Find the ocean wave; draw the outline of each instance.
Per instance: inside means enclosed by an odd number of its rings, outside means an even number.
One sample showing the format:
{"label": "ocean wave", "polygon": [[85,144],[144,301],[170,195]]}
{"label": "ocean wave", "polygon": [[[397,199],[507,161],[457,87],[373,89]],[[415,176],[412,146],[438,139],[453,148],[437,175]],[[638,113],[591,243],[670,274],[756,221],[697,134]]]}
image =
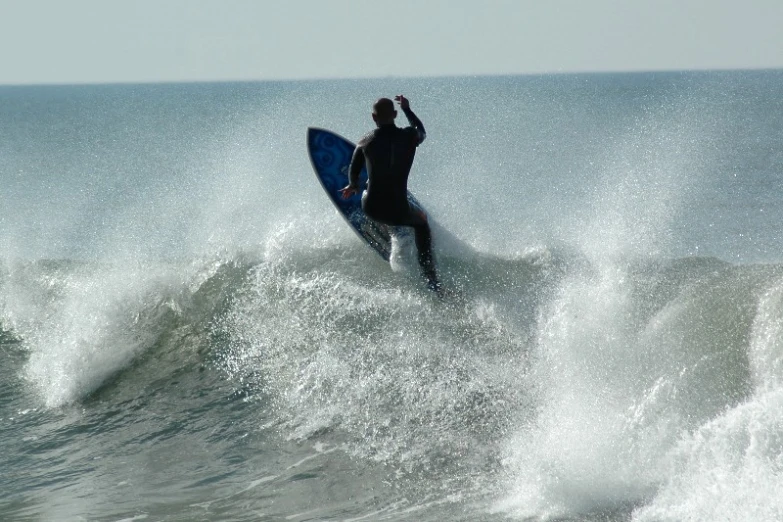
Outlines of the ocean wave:
{"label": "ocean wave", "polygon": [[[24,378],[49,409],[76,402],[149,400],[172,392],[169,383],[186,381],[185,392],[206,415],[215,404],[201,396],[224,387],[264,409],[267,424],[292,441],[320,443],[399,470],[409,486],[440,495],[458,482],[461,491],[479,495],[506,490],[496,509],[524,516],[561,516],[642,506],[669,480],[673,459],[686,462],[676,471],[679,481],[698,480],[682,448],[701,448],[687,434],[722,437],[711,430],[729,410],[764,408],[760,393],[777,393],[777,313],[783,265],[735,265],[709,258],[634,260],[598,265],[569,251],[539,248],[516,257],[499,258],[476,252],[439,257],[445,281],[459,291],[443,302],[427,291],[416,275],[392,271],[363,248],[326,242],[314,248],[292,247],[279,237],[259,253],[219,259],[122,265],[65,261],[7,264],[0,276],[3,339],[25,353]],[[672,508],[675,486],[665,486],[658,503]],[[654,501],[640,519],[658,512]],[[165,431],[151,437],[174,436]]]}
{"label": "ocean wave", "polygon": [[2,327],[6,334],[18,340],[29,355],[24,377],[36,390],[48,408],[61,406],[87,397],[118,373],[127,368],[154,346],[187,346],[185,342],[171,341],[185,332],[203,330],[210,319],[224,278],[229,271],[222,263],[197,261],[192,263],[121,264],[95,263],[60,260],[14,264],[2,274]]}

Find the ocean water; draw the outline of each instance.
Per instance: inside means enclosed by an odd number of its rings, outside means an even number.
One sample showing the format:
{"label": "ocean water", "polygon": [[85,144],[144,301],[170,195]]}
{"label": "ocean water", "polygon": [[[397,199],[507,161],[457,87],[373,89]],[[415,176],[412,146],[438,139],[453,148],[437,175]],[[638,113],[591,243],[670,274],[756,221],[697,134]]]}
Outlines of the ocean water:
{"label": "ocean water", "polygon": [[[783,71],[739,71],[209,84],[0,87],[0,521],[291,521],[340,520],[439,521],[783,521]],[[355,141],[371,128],[370,105],[377,97],[405,93],[429,132],[411,173],[410,189],[431,213],[441,277],[455,295],[441,302],[426,290],[404,254],[393,269],[357,239],[330,204],[314,176],[304,147],[307,126],[327,127]]]}

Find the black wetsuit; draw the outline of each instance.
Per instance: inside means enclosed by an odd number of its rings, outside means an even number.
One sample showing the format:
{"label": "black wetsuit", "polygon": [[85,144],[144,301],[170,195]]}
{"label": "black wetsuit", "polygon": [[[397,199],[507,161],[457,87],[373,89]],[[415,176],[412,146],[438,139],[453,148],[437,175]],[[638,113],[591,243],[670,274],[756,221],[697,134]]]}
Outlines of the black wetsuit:
{"label": "black wetsuit", "polygon": [[358,190],[358,180],[362,169],[366,164],[368,176],[367,190],[362,194],[362,207],[366,215],[376,221],[393,226],[409,226],[414,228],[419,263],[431,289],[439,291],[440,287],[435,270],[431,247],[431,232],[425,215],[411,208],[407,199],[407,182],[417,146],[423,142],[426,136],[423,124],[409,108],[403,110],[411,126],[399,129],[393,122],[380,126],[360,140],[354,152],[349,172],[349,185]]}

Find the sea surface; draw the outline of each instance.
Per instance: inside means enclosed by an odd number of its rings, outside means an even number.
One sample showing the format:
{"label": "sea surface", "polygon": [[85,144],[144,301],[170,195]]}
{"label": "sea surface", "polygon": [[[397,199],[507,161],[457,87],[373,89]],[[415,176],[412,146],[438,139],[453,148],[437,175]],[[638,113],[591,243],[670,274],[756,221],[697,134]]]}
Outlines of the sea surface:
{"label": "sea surface", "polygon": [[[0,521],[640,521],[783,521],[783,70],[237,83],[0,87]],[[372,128],[371,105],[378,97],[405,94],[429,132],[411,172],[410,189],[430,213],[440,274],[451,295],[442,300],[426,290],[403,242],[392,267],[360,241],[334,209],[313,174],[305,146],[307,126],[326,127],[354,141]]]}

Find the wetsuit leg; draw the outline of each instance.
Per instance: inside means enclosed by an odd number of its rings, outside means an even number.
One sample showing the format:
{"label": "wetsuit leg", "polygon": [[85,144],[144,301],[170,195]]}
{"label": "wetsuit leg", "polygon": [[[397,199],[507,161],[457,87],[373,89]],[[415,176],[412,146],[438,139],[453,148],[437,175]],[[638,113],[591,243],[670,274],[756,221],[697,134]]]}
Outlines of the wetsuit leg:
{"label": "wetsuit leg", "polygon": [[415,241],[418,252],[418,260],[424,275],[428,282],[428,286],[433,290],[438,290],[440,286],[435,269],[432,252],[432,244],[430,226],[425,222],[413,226],[415,237]]}
{"label": "wetsuit leg", "polygon": [[418,260],[424,276],[427,280],[427,285],[432,291],[440,292],[440,285],[434,265],[434,260],[432,252],[432,245],[431,230],[425,217],[418,212],[411,209],[404,220],[404,225],[411,226],[414,230],[415,238],[418,254]]}

